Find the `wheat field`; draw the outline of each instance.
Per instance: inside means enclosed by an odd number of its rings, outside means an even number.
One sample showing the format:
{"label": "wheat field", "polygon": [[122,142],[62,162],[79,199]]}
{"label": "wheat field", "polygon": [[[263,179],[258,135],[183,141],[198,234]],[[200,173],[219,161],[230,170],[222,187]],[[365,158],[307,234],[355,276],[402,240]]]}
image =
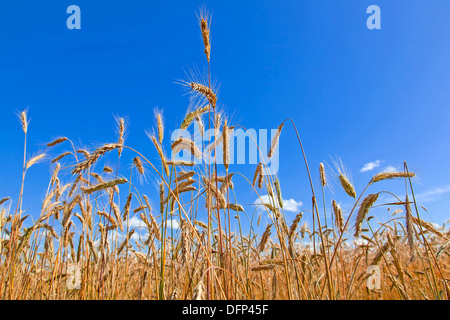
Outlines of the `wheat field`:
{"label": "wheat field", "polygon": [[[197,158],[203,157],[193,140],[181,137],[175,141],[169,141],[162,111],[155,112],[155,130],[147,135],[154,146],[153,155],[143,154],[126,142],[126,119],[117,117],[117,137],[91,151],[77,148],[72,137],[62,137],[48,143],[43,153],[27,160],[27,132],[34,129],[25,110],[19,114],[24,140],[22,187],[19,196],[0,195],[0,299],[111,300],[121,299],[140,300],[322,300],[394,300],[450,299],[450,231],[421,219],[421,209],[414,196],[414,175],[405,161],[403,171],[378,173],[361,189],[354,186],[346,170],[337,164],[335,179],[352,203],[351,210],[341,210],[338,199],[329,198],[324,191],[329,187],[331,169],[322,163],[310,165],[294,122],[289,119],[279,125],[268,152],[268,158],[272,157],[287,125],[295,129],[300,157],[304,160],[305,168],[282,167],[281,170],[306,170],[309,180],[305,182],[311,192],[310,208],[298,213],[292,223],[287,223],[283,207],[282,186],[276,175],[270,174],[267,164],[262,162],[254,167],[254,176],[246,177],[241,173],[229,171],[231,131],[239,124],[229,123],[228,116],[216,108],[218,98],[208,74],[207,80],[200,83],[190,79],[180,82],[197,102],[197,107],[187,111],[179,129],[190,130],[195,126],[201,132],[211,128],[215,133],[214,148],[219,149],[221,160],[208,165],[176,160],[168,155],[186,152]],[[50,162],[52,174],[39,212],[24,213],[22,203],[26,175],[56,147],[67,149]],[[261,205],[271,222],[261,226],[262,234],[255,233],[262,221],[253,221],[250,227],[240,224],[247,208],[237,202],[233,177],[238,177],[251,186],[256,198],[267,193],[269,201]],[[210,23],[208,14],[203,11],[198,15],[207,67],[211,62]],[[405,186],[406,197],[392,194],[397,202],[385,203],[378,197],[390,191],[377,188],[378,182],[386,180]],[[374,206],[391,208],[391,218],[383,223],[373,223],[371,213]],[[159,203],[155,205],[149,200],[148,193],[159,195]],[[313,217],[313,225],[307,225],[303,220],[307,214]],[[137,229],[132,217],[138,217],[143,227]],[[156,163],[150,161],[156,154],[159,159]],[[315,183],[313,177],[320,177],[320,183]],[[148,176],[156,177],[156,181],[149,181]]]}

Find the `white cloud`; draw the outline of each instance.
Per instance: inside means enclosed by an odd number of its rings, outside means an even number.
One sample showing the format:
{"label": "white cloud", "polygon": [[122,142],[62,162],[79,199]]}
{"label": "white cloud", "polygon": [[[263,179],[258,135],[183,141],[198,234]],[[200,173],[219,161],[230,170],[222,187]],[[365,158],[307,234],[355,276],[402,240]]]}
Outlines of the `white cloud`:
{"label": "white cloud", "polygon": [[369,244],[368,243],[368,241],[364,239],[360,238],[356,238],[358,239],[354,239],[353,242],[355,246],[360,246]]}
{"label": "white cloud", "polygon": [[438,200],[443,194],[448,193],[450,192],[450,185],[447,185],[447,186],[435,188],[415,195],[416,201],[420,203],[428,202],[432,202]]}
{"label": "white cloud", "polygon": [[142,228],[146,227],[146,224],[139,218],[136,216],[134,216],[129,220],[129,224],[130,228]]}
{"label": "white cloud", "polygon": [[[141,219],[136,216],[134,216],[129,220],[130,226],[130,228],[137,228],[135,229],[143,228],[147,228],[146,224]],[[174,219],[172,219],[167,221],[167,227],[175,230],[176,229],[180,229],[180,225],[178,220]]]}
{"label": "white cloud", "polygon": [[438,223],[432,222],[431,223],[435,229],[439,229],[437,230],[443,229],[443,226],[439,225]]}
{"label": "white cloud", "polygon": [[115,240],[117,236],[117,241],[121,242],[122,241],[126,238],[125,234],[124,234],[120,232],[115,231],[117,230],[113,230],[109,232],[108,238]]}
{"label": "white cloud", "polygon": [[396,172],[400,171],[398,169],[394,167],[389,165],[390,166],[388,166],[381,172],[386,172],[384,173],[391,172]]}
{"label": "white cloud", "polygon": [[[283,208],[285,211],[298,213],[300,211],[300,207],[304,204],[300,201],[297,201],[293,199],[283,199]],[[269,196],[267,195],[262,195],[262,196],[254,201],[255,206],[256,205],[260,205],[264,203],[270,203]],[[258,209],[261,210],[263,209],[263,206],[259,206]]]}
{"label": "white cloud", "polygon": [[[145,241],[148,239],[149,235],[149,233],[147,232],[140,234],[139,230],[135,230],[137,231],[131,236],[130,240],[135,241]],[[118,231],[114,230],[112,231],[111,231],[109,237],[108,235],[108,239],[112,239],[113,243],[115,239],[117,236],[117,240],[120,242],[124,241],[126,238],[126,233],[116,232]],[[95,243],[98,244],[97,240]],[[136,226],[137,225],[133,226],[136,227]]]}
{"label": "white cloud", "polygon": [[142,242],[147,240],[149,236],[149,233],[148,232],[144,234],[139,235],[141,234],[135,233],[133,234],[130,239],[136,241],[136,242],[141,241],[142,241]]}
{"label": "white cloud", "polygon": [[167,227],[171,229],[178,230],[176,229],[180,229],[180,225],[178,220],[172,219],[167,221]]}
{"label": "white cloud", "polygon": [[285,211],[296,212],[297,214],[300,210],[300,207],[304,204],[300,201],[297,201],[293,199],[289,199],[287,200],[283,200],[284,208]]}
{"label": "white cloud", "polygon": [[380,166],[381,162],[380,160],[376,160],[376,161],[371,162],[364,164],[364,165],[360,170],[360,172],[365,172],[370,171]]}
{"label": "white cloud", "polygon": [[267,195],[262,195],[262,196],[254,201],[254,204],[258,205],[261,204],[266,203],[270,203],[269,196]]}

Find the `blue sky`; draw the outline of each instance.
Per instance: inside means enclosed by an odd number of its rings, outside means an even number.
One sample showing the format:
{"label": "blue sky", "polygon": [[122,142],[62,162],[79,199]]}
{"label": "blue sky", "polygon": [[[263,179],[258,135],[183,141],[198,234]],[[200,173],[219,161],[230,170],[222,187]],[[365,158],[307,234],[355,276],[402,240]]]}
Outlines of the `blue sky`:
{"label": "blue sky", "polygon": [[[357,192],[361,192],[372,176],[388,167],[401,169],[404,159],[417,175],[414,186],[416,194],[428,211],[422,218],[440,224],[449,219],[450,201],[449,144],[450,59],[450,2],[444,0],[422,1],[261,1],[89,1],[77,0],[68,2],[4,1],[0,4],[0,107],[2,112],[0,150],[0,198],[7,196],[17,199],[20,189],[22,146],[23,136],[15,112],[28,108],[31,121],[29,129],[29,156],[45,150],[46,143],[60,136],[67,136],[80,146],[96,146],[116,139],[114,115],[127,116],[130,121],[127,143],[156,161],[157,155],[144,131],[154,127],[153,108],[164,109],[167,130],[173,130],[180,125],[188,105],[187,93],[176,81],[185,77],[184,71],[197,66],[201,71],[205,63],[201,37],[196,18],[199,6],[205,5],[213,12],[211,31],[211,72],[220,85],[219,107],[230,115],[231,120],[248,128],[274,129],[286,118],[292,118],[298,127],[318,190],[318,167],[320,162],[331,163],[330,157],[340,157],[351,173]],[[280,179],[285,199],[304,203],[303,208],[309,207],[310,193],[302,158],[292,126],[287,124],[283,130],[280,142]],[[31,169],[26,180],[24,206],[36,214],[44,196],[51,170],[47,161]],[[81,7],[81,30],[68,30],[66,8],[73,3]],[[371,3],[381,7],[381,30],[368,30],[366,9]],[[372,191],[389,190],[404,196],[404,181],[389,181],[373,187]],[[327,204],[335,196],[345,209],[352,202],[336,186],[334,196],[327,189]],[[252,203],[256,196],[244,185],[237,202]],[[155,200],[158,195],[151,182],[141,187]],[[253,177],[254,165],[238,169]],[[377,166],[365,172],[359,172],[369,162]],[[386,209],[377,211],[381,221],[386,217]],[[60,148],[50,152],[51,158],[66,149]]]}

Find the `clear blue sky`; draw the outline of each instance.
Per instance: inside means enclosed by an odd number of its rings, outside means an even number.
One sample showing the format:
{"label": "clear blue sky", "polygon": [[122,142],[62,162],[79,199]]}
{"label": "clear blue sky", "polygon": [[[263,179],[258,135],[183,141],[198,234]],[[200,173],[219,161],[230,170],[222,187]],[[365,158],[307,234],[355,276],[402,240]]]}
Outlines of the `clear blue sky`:
{"label": "clear blue sky", "polygon": [[[98,145],[116,139],[113,115],[129,116],[130,124],[127,144],[157,160],[156,152],[143,131],[154,127],[153,108],[163,108],[168,130],[173,130],[181,124],[188,102],[186,91],[174,82],[184,76],[184,70],[195,65],[201,69],[205,63],[201,38],[195,14],[204,3],[213,12],[211,70],[220,85],[219,102],[234,122],[249,128],[274,128],[290,116],[298,126],[316,183],[319,162],[330,162],[330,156],[341,157],[351,173],[358,193],[373,175],[389,166],[401,169],[404,159],[418,176],[414,185],[416,193],[429,212],[423,216],[426,220],[441,223],[449,219],[450,201],[449,145],[450,103],[450,2],[446,0],[418,1],[383,0],[321,1],[142,1],[1,1],[0,8],[0,106],[2,112],[0,148],[0,197],[10,196],[16,200],[20,189],[22,146],[23,135],[15,113],[28,107],[31,120],[29,131],[29,156],[43,149],[46,143],[60,136],[67,136],[80,145]],[[292,126],[286,124],[281,137],[279,175],[285,198],[304,202],[303,208],[309,207],[310,194],[302,159]],[[44,196],[51,170],[47,162],[31,168],[26,182],[24,206],[36,214]],[[66,8],[73,3],[81,7],[82,30],[68,30]],[[371,3],[381,7],[381,30],[368,30],[366,9]],[[403,181],[389,181],[371,189],[375,191],[386,189],[404,195]],[[345,208],[351,201],[335,187],[336,196]],[[378,160],[380,165],[371,171],[359,172],[364,165]],[[240,193],[240,203],[252,203],[256,198],[250,194]],[[156,193],[151,183],[142,188],[155,199]],[[252,178],[254,166],[240,169]],[[51,157],[65,149],[52,150]]]}

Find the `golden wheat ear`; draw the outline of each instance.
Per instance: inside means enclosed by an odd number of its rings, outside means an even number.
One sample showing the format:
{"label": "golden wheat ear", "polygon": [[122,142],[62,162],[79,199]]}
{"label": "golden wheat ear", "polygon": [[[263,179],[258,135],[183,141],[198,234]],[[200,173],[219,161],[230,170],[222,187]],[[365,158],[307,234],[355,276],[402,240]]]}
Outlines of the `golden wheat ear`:
{"label": "golden wheat ear", "polygon": [[201,31],[203,43],[204,45],[204,50],[208,63],[210,62],[211,45],[210,38],[210,26],[211,16],[207,10],[205,9],[207,8],[202,8],[197,16],[198,18],[199,23]]}
{"label": "golden wheat ear", "polygon": [[263,252],[266,245],[268,241],[270,234],[271,234],[271,230],[272,224],[268,224],[261,238],[261,240],[257,248],[258,252]]}
{"label": "golden wheat ear", "polygon": [[325,170],[324,165],[323,163],[320,163],[319,168],[320,175],[320,179],[322,187],[325,187],[327,183],[326,178]]}
{"label": "golden wheat ear", "polygon": [[18,114],[22,127],[24,133],[27,134],[29,122],[27,114],[29,112],[26,110],[23,111]]}
{"label": "golden wheat ear", "polygon": [[154,113],[156,121],[157,132],[158,138],[159,143],[162,144],[164,136],[164,121],[163,114],[162,110],[156,109],[155,108]]}
{"label": "golden wheat ear", "polygon": [[297,214],[291,226],[290,225],[289,234],[289,238],[292,238],[297,228],[297,227],[301,220],[303,216],[303,212],[299,212],[301,213]]}
{"label": "golden wheat ear", "polygon": [[65,137],[61,137],[59,138],[58,138],[51,142],[47,144],[47,147],[52,147],[56,145],[60,144],[68,140],[69,139]]}
{"label": "golden wheat ear", "polygon": [[193,111],[188,113],[182,123],[180,127],[182,130],[187,129],[194,119],[198,120],[196,121],[201,121],[200,116],[205,113],[208,112],[209,108],[209,106],[203,106],[205,107],[201,107]]}
{"label": "golden wheat ear", "polygon": [[160,157],[162,165],[167,176],[171,175],[170,174],[170,172],[166,158],[164,155],[162,148],[155,136],[152,136],[148,134],[154,145],[157,150],[158,154]]}
{"label": "golden wheat ear", "polygon": [[142,175],[144,174],[144,168],[142,164],[142,162],[139,156],[135,156],[137,157],[133,158],[133,162],[139,173]]}
{"label": "golden wheat ear", "polygon": [[344,230],[343,231],[344,223],[343,218],[342,211],[340,207],[336,202],[337,201],[333,200],[332,203],[333,212],[335,217],[335,223],[337,228],[338,228],[340,232],[341,234]]}
{"label": "golden wheat ear", "polygon": [[192,82],[188,85],[191,87],[191,90],[197,92],[201,94],[208,100],[214,110],[215,106],[216,107],[217,100],[217,96],[216,95],[211,88],[208,87],[199,83]]}
{"label": "golden wheat ear", "polygon": [[126,119],[122,117],[115,116],[115,120],[117,125],[118,141],[117,143],[120,145],[121,145],[118,149],[119,157],[121,156],[123,149],[122,145],[125,143],[125,137],[126,133],[127,123]]}
{"label": "golden wheat ear", "polygon": [[282,129],[284,125],[284,121],[277,129],[277,130],[273,138],[271,143],[271,147],[268,154],[268,158],[271,158],[276,148],[277,144],[278,144]]}
{"label": "golden wheat ear", "polygon": [[36,156],[29,160],[26,164],[26,168],[27,170],[32,166],[42,160],[46,155],[45,154],[41,154],[37,156]]}
{"label": "golden wheat ear", "polygon": [[374,176],[370,182],[371,184],[376,182],[389,179],[400,178],[411,178],[415,176],[415,174],[414,173],[398,172],[381,172]]}
{"label": "golden wheat ear", "polygon": [[371,194],[366,197],[362,202],[360,206],[360,208],[357,214],[355,226],[355,237],[359,236],[361,232],[361,227],[363,222],[366,217],[369,210],[378,198],[379,194],[377,193],[375,194]]}

